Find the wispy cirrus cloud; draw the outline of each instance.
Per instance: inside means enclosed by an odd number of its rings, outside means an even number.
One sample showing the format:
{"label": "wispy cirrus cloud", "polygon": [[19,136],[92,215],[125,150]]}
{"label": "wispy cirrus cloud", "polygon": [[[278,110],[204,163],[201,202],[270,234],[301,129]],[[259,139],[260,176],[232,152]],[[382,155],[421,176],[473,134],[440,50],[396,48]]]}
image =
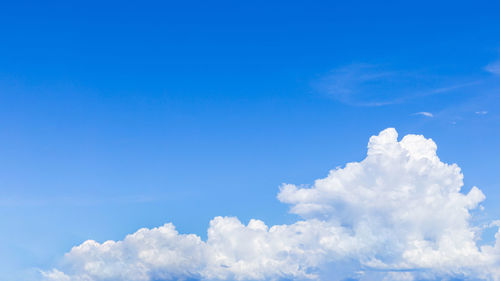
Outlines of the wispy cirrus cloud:
{"label": "wispy cirrus cloud", "polygon": [[419,115],[432,118],[433,117],[435,116],[431,113],[429,112],[416,112],[418,113],[414,113],[414,115]]}
{"label": "wispy cirrus cloud", "polygon": [[493,62],[489,64],[485,67],[485,70],[491,73],[496,75],[500,75],[500,60]]}
{"label": "wispy cirrus cloud", "polygon": [[453,79],[422,73],[424,72],[391,69],[380,65],[368,64],[361,63],[344,66],[333,70],[328,74],[317,80],[312,83],[314,88],[319,92],[346,104],[356,106],[380,106],[403,103],[410,100],[432,95],[447,93],[480,83],[479,81],[471,79],[461,79],[459,83]]}

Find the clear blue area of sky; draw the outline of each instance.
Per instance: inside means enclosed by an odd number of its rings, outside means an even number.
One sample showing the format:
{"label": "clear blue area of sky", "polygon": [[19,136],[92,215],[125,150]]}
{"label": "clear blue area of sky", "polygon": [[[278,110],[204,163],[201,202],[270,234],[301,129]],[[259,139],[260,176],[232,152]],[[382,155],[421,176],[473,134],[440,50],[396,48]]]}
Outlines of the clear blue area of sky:
{"label": "clear blue area of sky", "polygon": [[475,184],[486,194],[485,211],[477,212],[474,222],[480,224],[488,219],[500,218],[500,147],[500,74],[485,69],[500,59],[500,3],[493,1],[390,1],[384,2],[242,1],[118,1],[46,2],[3,1],[0,10],[0,280],[23,280],[36,268],[51,268],[71,247],[89,239],[100,241],[121,239],[141,227],[154,227],[172,221],[180,232],[206,236],[207,223],[215,216],[237,216],[245,223],[251,218],[263,219],[269,225],[293,222],[296,218],[275,198],[281,183],[310,184],[316,179],[326,176],[329,170],[364,158],[369,137],[388,127],[395,127],[401,135],[414,132],[436,140],[441,160],[462,166],[465,177],[465,192]]}

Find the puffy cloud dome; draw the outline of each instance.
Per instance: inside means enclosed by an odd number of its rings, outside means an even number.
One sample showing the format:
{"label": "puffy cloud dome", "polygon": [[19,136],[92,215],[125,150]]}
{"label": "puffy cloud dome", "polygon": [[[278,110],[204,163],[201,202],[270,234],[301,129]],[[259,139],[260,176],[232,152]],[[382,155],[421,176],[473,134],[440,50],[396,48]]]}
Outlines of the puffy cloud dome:
{"label": "puffy cloud dome", "polygon": [[326,178],[316,180],[312,187],[300,187],[290,184],[283,184],[278,195],[280,201],[291,205],[291,211],[303,219],[291,225],[278,225],[269,227],[259,220],[251,220],[246,226],[233,217],[216,217],[210,223],[207,240],[203,241],[196,235],[179,234],[171,223],[154,229],[142,229],[118,242],[108,241],[101,244],[90,240],[72,249],[65,257],[66,266],[61,270],[56,269],[43,273],[47,280],[97,281],[102,280],[174,280],[192,278],[203,280],[274,280],[282,278],[301,279],[331,279],[328,268],[340,263],[351,263],[357,270],[346,274],[361,279],[369,279],[374,276],[388,280],[458,276],[494,280],[499,280],[500,242],[494,245],[479,247],[477,241],[480,229],[470,224],[471,213],[486,196],[475,186],[466,194],[462,193],[463,176],[458,165],[442,163],[436,153],[437,146],[432,140],[418,135],[407,135],[399,142],[396,130],[390,128],[369,139],[367,156],[364,160],[346,164],[344,168],[333,169]]}

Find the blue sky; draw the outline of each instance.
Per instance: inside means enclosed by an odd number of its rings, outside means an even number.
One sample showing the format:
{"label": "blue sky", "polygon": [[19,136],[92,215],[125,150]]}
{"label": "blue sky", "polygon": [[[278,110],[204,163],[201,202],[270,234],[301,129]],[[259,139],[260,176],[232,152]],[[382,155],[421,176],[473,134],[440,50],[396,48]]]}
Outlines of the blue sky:
{"label": "blue sky", "polygon": [[485,194],[484,209],[471,222],[480,224],[500,217],[499,169],[500,107],[500,6],[492,1],[468,2],[369,3],[360,1],[349,3],[315,2],[223,1],[149,2],[16,2],[2,4],[0,11],[0,219],[0,275],[5,280],[25,280],[36,275],[36,270],[55,267],[70,248],[88,239],[99,241],[118,240],[142,227],[156,227],[172,221],[181,233],[195,233],[205,239],[209,221],[216,216],[236,216],[245,224],[254,217],[270,225],[294,223],[298,216],[288,213],[289,207],[276,199],[281,183],[309,184],[328,175],[328,170],[365,158],[368,138],[389,127],[395,127],[400,135],[421,134],[437,143],[439,156],[444,163],[458,163],[464,174],[464,193],[476,184]]}

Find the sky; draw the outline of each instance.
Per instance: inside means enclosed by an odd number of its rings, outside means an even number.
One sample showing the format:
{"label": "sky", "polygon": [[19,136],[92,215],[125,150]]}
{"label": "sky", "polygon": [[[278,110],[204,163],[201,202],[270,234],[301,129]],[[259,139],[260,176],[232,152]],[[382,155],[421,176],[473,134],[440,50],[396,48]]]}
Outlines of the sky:
{"label": "sky", "polygon": [[[152,281],[185,279],[192,280],[406,280],[500,280],[500,246],[494,246],[500,212],[499,160],[500,118],[500,5],[494,1],[345,2],[297,1],[156,1],[57,1],[39,2],[18,1],[1,3],[0,14],[0,280],[67,281],[133,280]],[[250,240],[264,248],[260,252],[245,246]]]}

